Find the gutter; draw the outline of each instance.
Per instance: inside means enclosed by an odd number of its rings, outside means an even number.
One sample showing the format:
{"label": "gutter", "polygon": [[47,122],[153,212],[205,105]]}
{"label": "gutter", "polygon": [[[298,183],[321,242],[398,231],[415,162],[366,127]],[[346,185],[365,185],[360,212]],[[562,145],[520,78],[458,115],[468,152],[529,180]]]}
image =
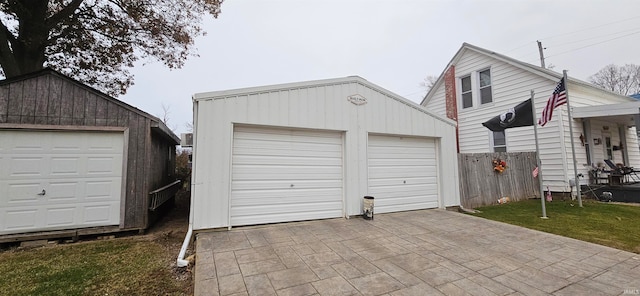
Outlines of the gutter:
{"label": "gutter", "polygon": [[195,188],[196,180],[195,176],[196,160],[196,153],[197,117],[197,101],[192,97],[193,105],[193,117],[194,121],[193,128],[193,136],[192,163],[191,186],[190,210],[189,213],[189,224],[188,229],[177,259],[176,261],[177,267],[185,267],[189,265],[189,260],[185,260],[184,257],[192,236],[193,234],[193,223],[194,199],[196,187]]}

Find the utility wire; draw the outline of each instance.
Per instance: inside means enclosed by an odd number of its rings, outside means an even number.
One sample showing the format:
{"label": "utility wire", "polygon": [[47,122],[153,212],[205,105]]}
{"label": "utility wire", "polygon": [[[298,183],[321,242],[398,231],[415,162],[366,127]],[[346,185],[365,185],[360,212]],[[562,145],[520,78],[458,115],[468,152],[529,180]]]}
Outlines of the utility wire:
{"label": "utility wire", "polygon": [[602,35],[597,36],[583,39],[574,41],[570,41],[562,43],[556,44],[555,43],[554,47],[561,47],[567,45],[595,39],[599,39],[603,37],[609,37],[613,35],[616,35],[627,32],[636,31],[640,30],[640,28],[633,28],[631,29],[625,30],[617,32],[612,34]]}
{"label": "utility wire", "polygon": [[545,57],[545,59],[547,58],[556,56],[572,52],[589,47],[608,42],[614,40],[618,39],[632,35],[640,33],[640,31],[637,31],[632,33],[605,40],[600,42],[595,43],[584,46],[574,49],[562,52],[552,55]]}
{"label": "utility wire", "polygon": [[619,23],[635,19],[640,18],[640,16],[635,16],[637,17],[634,17],[609,23],[591,27],[582,29],[576,31],[564,33],[559,34],[542,38],[540,40],[546,39],[550,39],[575,33],[593,29],[604,27],[610,25]]}
{"label": "utility wire", "polygon": [[[640,18],[640,16],[636,16],[636,17],[629,18],[613,22],[600,25],[574,31],[550,36],[538,39],[541,40],[548,39],[552,39],[558,37],[573,34],[575,33],[584,31],[603,27],[635,19]],[[508,53],[522,48],[528,46],[530,46],[532,42],[528,42],[526,43],[521,45],[517,47],[507,51],[504,53]]]}

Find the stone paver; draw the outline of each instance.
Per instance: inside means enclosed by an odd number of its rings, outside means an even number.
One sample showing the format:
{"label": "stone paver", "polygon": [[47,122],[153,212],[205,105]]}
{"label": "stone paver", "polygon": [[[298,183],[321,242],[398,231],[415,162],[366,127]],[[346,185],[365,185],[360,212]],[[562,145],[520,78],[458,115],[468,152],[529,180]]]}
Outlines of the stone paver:
{"label": "stone paver", "polygon": [[375,220],[364,220],[357,217],[349,219],[332,219],[235,228],[231,230],[199,233],[196,240],[195,295],[619,295],[640,289],[640,255],[559,236],[443,210],[423,210],[376,215]]}

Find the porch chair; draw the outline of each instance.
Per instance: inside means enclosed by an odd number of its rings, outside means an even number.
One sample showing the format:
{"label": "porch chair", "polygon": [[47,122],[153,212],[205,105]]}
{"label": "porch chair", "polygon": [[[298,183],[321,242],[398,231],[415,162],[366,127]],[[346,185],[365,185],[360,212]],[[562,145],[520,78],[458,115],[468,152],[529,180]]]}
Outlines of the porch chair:
{"label": "porch chair", "polygon": [[609,159],[604,159],[604,161],[611,170],[609,175],[613,178],[620,178],[626,183],[630,183],[631,179],[634,182],[638,182],[640,179],[633,167],[619,166],[615,164]]}

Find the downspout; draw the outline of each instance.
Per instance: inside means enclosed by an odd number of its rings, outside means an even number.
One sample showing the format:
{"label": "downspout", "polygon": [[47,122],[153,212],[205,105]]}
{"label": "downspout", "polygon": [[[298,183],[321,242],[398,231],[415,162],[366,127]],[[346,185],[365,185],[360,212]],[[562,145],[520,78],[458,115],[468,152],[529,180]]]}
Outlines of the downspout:
{"label": "downspout", "polygon": [[192,159],[191,189],[190,205],[188,230],[187,232],[179,253],[176,263],[178,267],[185,267],[189,265],[189,261],[184,259],[185,254],[192,237],[193,231],[193,217],[195,194],[196,189],[195,185],[196,181],[195,177],[196,159],[196,147],[197,115],[197,101],[193,97],[193,136]]}

